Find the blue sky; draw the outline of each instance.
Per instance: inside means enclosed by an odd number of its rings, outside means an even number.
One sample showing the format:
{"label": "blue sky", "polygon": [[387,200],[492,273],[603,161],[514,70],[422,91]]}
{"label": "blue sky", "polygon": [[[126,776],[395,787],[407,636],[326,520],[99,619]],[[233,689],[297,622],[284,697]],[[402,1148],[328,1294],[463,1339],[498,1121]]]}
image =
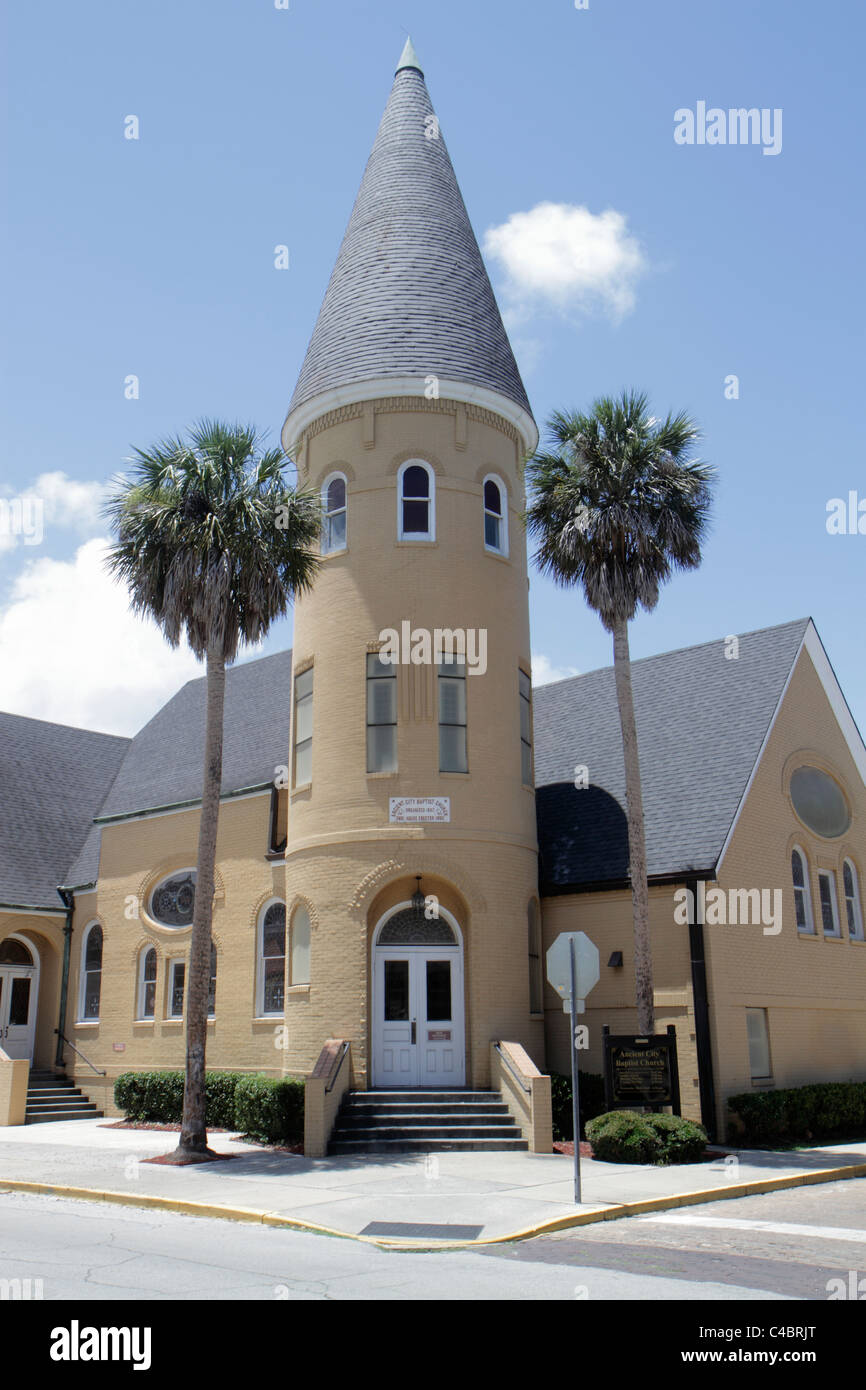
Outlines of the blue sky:
{"label": "blue sky", "polygon": [[[866,502],[862,438],[863,310],[860,70],[863,12],[840,0],[730,0],[724,5],[614,0],[479,3],[293,0],[286,12],[269,0],[152,0],[146,5],[43,3],[5,7],[4,215],[1,251],[6,272],[1,501],[41,488],[48,526],[39,546],[0,534],[0,708],[130,733],[196,666],[129,619],[98,567],[100,489],[130,452],[207,414],[252,420],[276,439],[408,31],[412,34],[479,242],[510,249],[487,260],[540,427],[555,407],[587,406],[596,395],[635,385],[647,391],[657,414],[685,407],[704,429],[703,453],[720,472],[714,520],[701,571],[671,581],[654,613],[633,623],[634,657],[813,615],[861,730],[866,724],[866,645],[862,638],[866,535],[828,535],[827,502],[855,491]],[[589,670],[611,662],[610,639],[580,597],[532,576],[533,651],[539,669]],[[766,156],[759,145],[677,145],[673,113],[698,104],[782,109],[782,152]],[[548,205],[555,205],[565,240],[595,235],[595,251],[582,275],[533,264]],[[290,246],[290,270],[274,269],[274,246]],[[267,649],[289,644],[290,622],[275,630]],[[124,117],[138,115],[140,139],[124,139]],[[127,375],[139,377],[139,399],[124,399]],[[739,377],[739,399],[725,399],[725,377]]]}

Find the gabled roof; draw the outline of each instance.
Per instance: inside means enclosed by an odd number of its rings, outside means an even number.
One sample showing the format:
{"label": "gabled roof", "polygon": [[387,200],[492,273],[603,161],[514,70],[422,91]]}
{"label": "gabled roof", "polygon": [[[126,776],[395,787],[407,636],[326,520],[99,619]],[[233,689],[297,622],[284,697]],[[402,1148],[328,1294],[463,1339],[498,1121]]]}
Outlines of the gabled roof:
{"label": "gabled roof", "polygon": [[[205,723],[206,679],[202,677],[186,683],[131,741],[111,786],[94,815],[102,822],[116,818],[121,819],[157,809],[200,803],[202,791]],[[277,769],[288,761],[292,678],[292,652],[288,650],[230,667],[226,674],[222,793],[226,796],[272,784]],[[98,871],[100,824],[94,825],[63,882],[72,888],[94,883]]]}
{"label": "gabled roof", "polygon": [[[633,662],[632,670],[650,877],[710,872],[715,868],[811,622],[805,619],[740,636],[738,659],[726,659],[724,639]],[[625,778],[620,726],[612,666],[534,690],[535,756],[542,892],[561,892],[572,886],[623,882],[628,872]],[[588,767],[590,788],[575,790],[575,767]]]}
{"label": "gabled roof", "polygon": [[11,714],[0,713],[0,904],[63,910],[56,888],[65,883],[69,866],[78,854],[131,741],[127,739]]}
{"label": "gabled roof", "polygon": [[[487,390],[515,406],[515,420],[522,420],[524,436],[536,434],[527,397],[411,40],[404,52],[293,395],[283,437],[288,448],[314,412],[303,407],[340,389],[342,401],[366,399],[372,394],[424,394],[427,375],[440,378],[440,395],[468,399]],[[364,384],[376,383],[376,389],[364,392]]]}

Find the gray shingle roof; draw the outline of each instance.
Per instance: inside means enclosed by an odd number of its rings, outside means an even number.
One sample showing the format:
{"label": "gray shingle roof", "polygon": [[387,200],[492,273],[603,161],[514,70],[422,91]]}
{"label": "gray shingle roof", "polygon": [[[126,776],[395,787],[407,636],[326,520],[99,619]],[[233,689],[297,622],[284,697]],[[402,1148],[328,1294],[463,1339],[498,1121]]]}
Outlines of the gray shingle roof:
{"label": "gray shingle roof", "polygon": [[61,909],[56,887],[66,883],[67,870],[77,855],[130,743],[128,739],[0,712],[0,903]]}
{"label": "gray shingle roof", "polygon": [[[709,870],[715,866],[809,623],[805,619],[740,636],[739,660],[725,660],[723,639],[634,662],[632,668],[650,876]],[[628,867],[624,765],[613,669],[606,668],[534,690],[535,755],[542,891],[550,893],[574,886],[624,880]],[[574,768],[580,763],[589,767],[589,789],[574,789]]]}
{"label": "gray shingle roof", "polygon": [[298,380],[289,413],[326,390],[378,378],[418,375],[421,396],[427,374],[493,390],[532,413],[442,136],[431,138],[433,109],[421,70],[413,66],[398,70]]}

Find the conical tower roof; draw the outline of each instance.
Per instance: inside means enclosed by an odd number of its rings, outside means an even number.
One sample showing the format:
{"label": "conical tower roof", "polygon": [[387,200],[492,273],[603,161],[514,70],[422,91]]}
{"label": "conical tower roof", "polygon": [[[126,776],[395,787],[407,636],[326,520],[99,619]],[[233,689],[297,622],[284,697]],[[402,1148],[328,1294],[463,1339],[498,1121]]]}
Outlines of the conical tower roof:
{"label": "conical tower roof", "polygon": [[330,407],[384,395],[424,395],[426,378],[436,376],[440,397],[477,403],[512,420],[529,452],[536,447],[537,433],[527,397],[411,39],[406,45],[304,361],[282,435],[288,449],[311,420]]}

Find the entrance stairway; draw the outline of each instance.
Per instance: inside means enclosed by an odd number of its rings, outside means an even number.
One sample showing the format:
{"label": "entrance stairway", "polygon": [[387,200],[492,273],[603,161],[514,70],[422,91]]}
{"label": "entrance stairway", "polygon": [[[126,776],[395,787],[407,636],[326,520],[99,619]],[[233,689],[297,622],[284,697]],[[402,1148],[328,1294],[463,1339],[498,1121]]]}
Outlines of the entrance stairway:
{"label": "entrance stairway", "polygon": [[337,1155],[357,1153],[423,1153],[447,1151],[527,1151],[528,1143],[522,1136],[499,1093],[491,1091],[445,1091],[437,1090],[387,1091],[349,1092],[343,1101],[328,1148],[329,1154]]}
{"label": "entrance stairway", "polygon": [[25,1117],[25,1125],[66,1120],[101,1118],[104,1112],[97,1110],[95,1106],[68,1077],[48,1071],[31,1071],[28,1083]]}

